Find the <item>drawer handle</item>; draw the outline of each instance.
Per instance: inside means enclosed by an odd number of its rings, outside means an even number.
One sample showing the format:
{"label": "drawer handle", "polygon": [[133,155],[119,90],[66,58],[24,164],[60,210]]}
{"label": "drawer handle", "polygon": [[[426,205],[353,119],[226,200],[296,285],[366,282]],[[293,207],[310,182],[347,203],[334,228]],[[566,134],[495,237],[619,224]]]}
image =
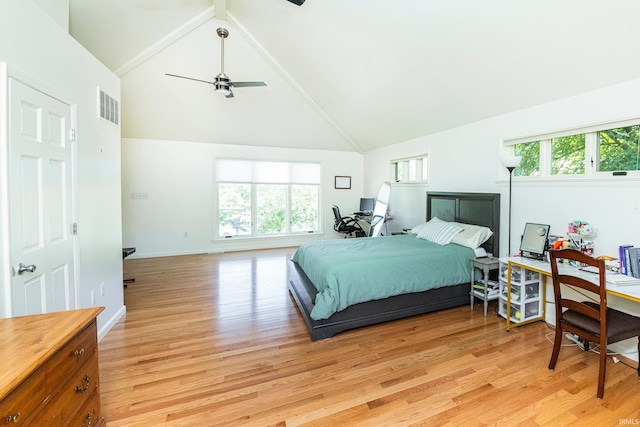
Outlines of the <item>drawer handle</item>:
{"label": "drawer handle", "polygon": [[[91,414],[89,411],[86,415],[86,419],[88,420],[88,425],[87,423],[86,427],[91,427]],[[82,427],[85,427],[85,425],[83,421]]]}
{"label": "drawer handle", "polygon": [[83,355],[85,350],[83,349],[85,348],[81,348],[81,349],[75,351],[74,354],[75,356],[79,356]]}
{"label": "drawer handle", "polygon": [[90,388],[90,377],[87,373],[84,378],[85,384],[84,386],[80,385],[77,385],[75,388],[75,392],[78,393],[83,393]]}
{"label": "drawer handle", "polygon": [[5,423],[17,423],[20,417],[20,412],[15,413],[17,414],[7,416],[6,420],[5,418]]}

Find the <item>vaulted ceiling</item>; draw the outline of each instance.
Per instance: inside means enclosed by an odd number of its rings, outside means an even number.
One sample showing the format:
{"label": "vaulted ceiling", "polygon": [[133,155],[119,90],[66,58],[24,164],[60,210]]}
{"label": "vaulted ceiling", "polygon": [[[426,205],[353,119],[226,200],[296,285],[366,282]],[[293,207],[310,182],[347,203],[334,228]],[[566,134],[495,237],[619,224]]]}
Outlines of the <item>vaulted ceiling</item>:
{"label": "vaulted ceiling", "polygon": [[[640,77],[640,57],[638,51],[640,4],[637,0],[459,0],[455,1],[308,0],[301,6],[281,0],[70,0],[70,33],[122,79],[122,137],[355,151],[366,151]],[[266,87],[235,88],[232,100],[214,91],[212,85],[164,76],[170,73],[211,81],[220,70],[220,40],[216,34],[218,26],[230,30],[225,43],[225,71],[233,81],[265,81]]]}

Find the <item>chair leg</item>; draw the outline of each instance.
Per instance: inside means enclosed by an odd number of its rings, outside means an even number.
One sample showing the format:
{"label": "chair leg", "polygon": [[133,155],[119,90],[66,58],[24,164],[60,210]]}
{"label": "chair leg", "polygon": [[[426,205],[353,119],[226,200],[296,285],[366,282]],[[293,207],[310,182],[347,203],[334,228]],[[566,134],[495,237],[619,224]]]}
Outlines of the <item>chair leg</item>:
{"label": "chair leg", "polygon": [[[640,355],[640,335],[638,338],[638,355]],[[640,362],[639,360],[637,369],[638,373],[639,378],[640,376]]]}
{"label": "chair leg", "polygon": [[600,351],[600,355],[599,372],[598,379],[597,398],[602,398],[604,391],[605,378],[607,355],[606,356],[607,351],[606,344],[601,346]]}
{"label": "chair leg", "polygon": [[554,341],[554,345],[551,358],[549,364],[549,369],[554,370],[559,354],[560,349],[562,340],[562,336],[563,332],[560,325],[556,325],[556,328]]}

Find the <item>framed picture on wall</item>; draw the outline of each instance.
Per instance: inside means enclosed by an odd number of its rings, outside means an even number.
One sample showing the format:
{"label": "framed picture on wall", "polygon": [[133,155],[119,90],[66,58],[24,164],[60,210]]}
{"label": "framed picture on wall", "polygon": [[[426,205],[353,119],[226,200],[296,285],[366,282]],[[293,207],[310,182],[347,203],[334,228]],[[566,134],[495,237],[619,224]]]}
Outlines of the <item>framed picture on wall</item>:
{"label": "framed picture on wall", "polygon": [[349,176],[335,176],[335,189],[351,189],[351,177]]}

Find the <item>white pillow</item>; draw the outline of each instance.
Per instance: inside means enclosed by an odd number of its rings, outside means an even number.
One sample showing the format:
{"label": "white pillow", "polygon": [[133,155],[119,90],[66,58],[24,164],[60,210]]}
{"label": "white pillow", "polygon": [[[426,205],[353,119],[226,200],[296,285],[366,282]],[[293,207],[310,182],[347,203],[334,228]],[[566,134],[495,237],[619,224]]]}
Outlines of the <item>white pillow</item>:
{"label": "white pillow", "polygon": [[418,225],[417,225],[410,230],[410,233],[415,235],[419,234],[420,230],[428,223],[422,223]]}
{"label": "white pillow", "polygon": [[452,238],[451,243],[455,243],[460,245],[469,247],[472,249],[476,249],[486,241],[493,235],[493,232],[487,227],[469,224],[454,223],[464,228],[463,231],[457,234]]}
{"label": "white pillow", "polygon": [[455,235],[461,232],[464,228],[458,224],[447,222],[434,217],[422,227],[417,236],[419,238],[427,240],[440,245],[445,245],[450,243]]}

